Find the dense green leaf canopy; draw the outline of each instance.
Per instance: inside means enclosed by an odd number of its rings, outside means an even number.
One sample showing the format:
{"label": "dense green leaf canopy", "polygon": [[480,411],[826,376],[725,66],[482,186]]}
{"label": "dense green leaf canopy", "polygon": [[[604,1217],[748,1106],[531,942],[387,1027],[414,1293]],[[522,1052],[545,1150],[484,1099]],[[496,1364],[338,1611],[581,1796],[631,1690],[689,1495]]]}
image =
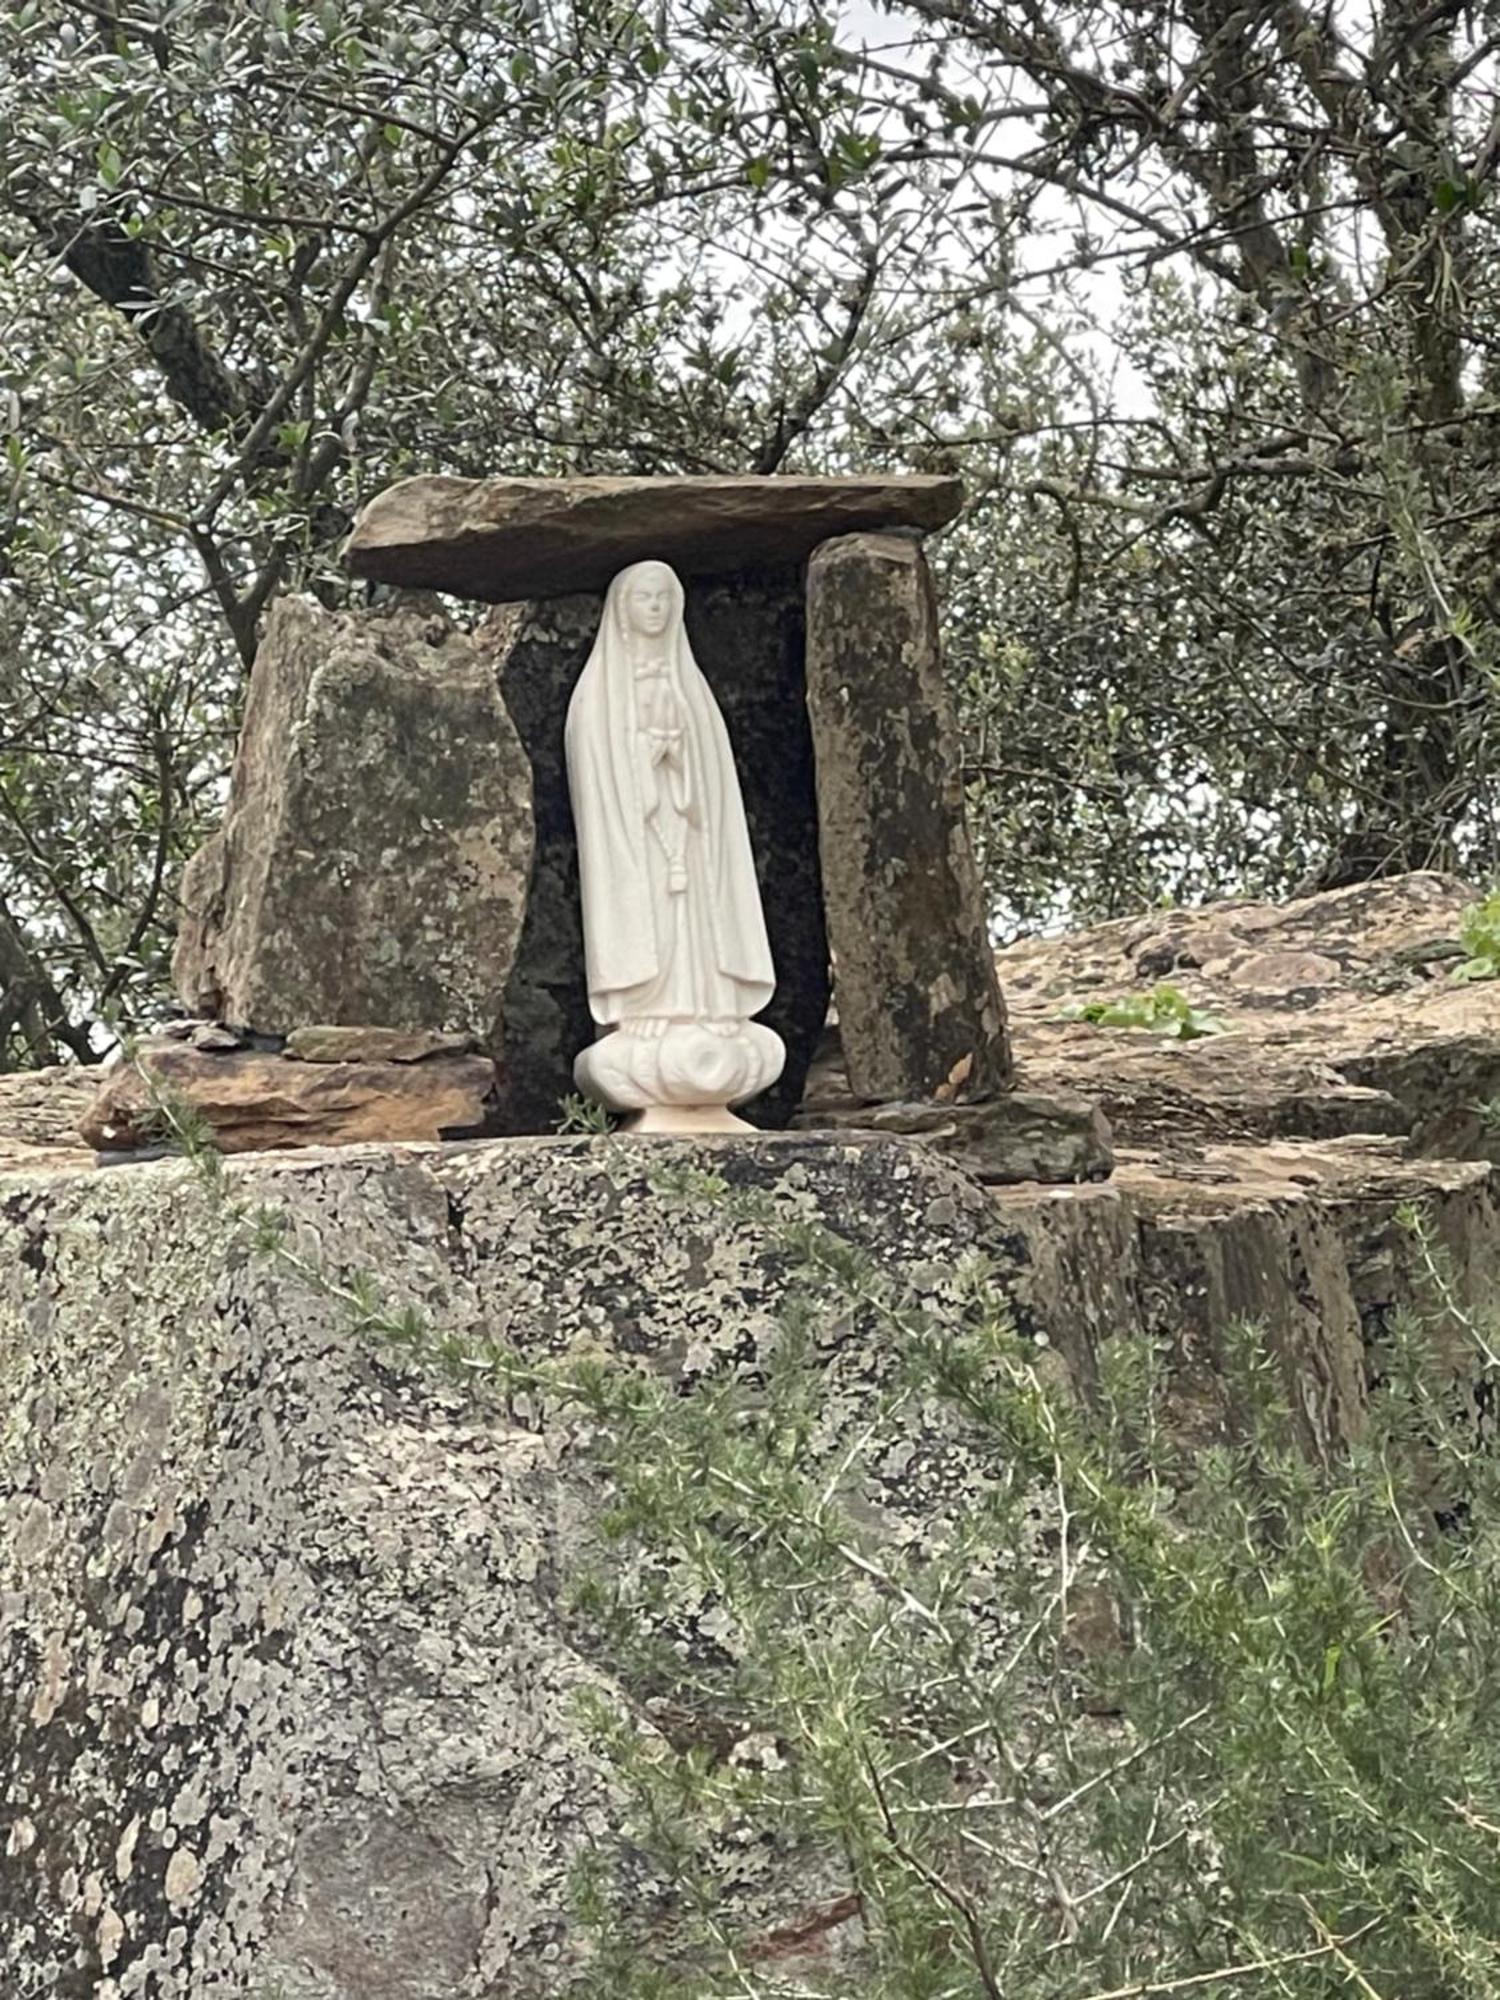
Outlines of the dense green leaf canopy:
{"label": "dense green leaf canopy", "polygon": [[972,505],[940,547],[975,815],[1000,924],[1123,909],[1144,898],[1335,880],[1429,862],[1491,866],[1497,442],[1495,4],[1305,8],[1296,0],[1133,7],[940,0],[826,16],[788,4],[410,0],[364,6],[31,0],[0,10],[0,254],[6,271],[0,337],[0,1042],[10,1063],[93,1053],[163,999],[178,867],[217,812],[258,625],[278,590],[350,597],[336,551],[361,501],[403,472],[962,467]]}

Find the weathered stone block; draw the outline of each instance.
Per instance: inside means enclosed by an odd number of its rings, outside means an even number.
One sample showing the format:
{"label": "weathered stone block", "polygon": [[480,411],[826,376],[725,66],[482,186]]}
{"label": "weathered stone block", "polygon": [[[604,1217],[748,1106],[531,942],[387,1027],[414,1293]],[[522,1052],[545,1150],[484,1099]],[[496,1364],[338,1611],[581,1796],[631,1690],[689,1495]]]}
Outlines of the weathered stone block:
{"label": "weathered stone block", "polygon": [[932,530],[955,517],[963,497],[959,480],[941,476],[872,474],[846,477],[761,476],[512,478],[470,479],[432,475],[406,479],[377,496],[360,516],[344,554],[354,575],[500,602],[602,590],[617,571],[642,558],[664,560],[685,576],[726,573],[803,560],[820,541],[864,529],[900,525]]}
{"label": "weathered stone block", "polygon": [[274,606],[254,665],[225,823],[189,864],[183,884],[184,915],[174,965],[177,987],[190,1008],[272,1035],[314,1023],[453,1030],[493,1039],[521,925],[532,852],[530,772],[485,656],[435,608],[403,603],[383,612],[331,614],[308,598],[291,598]]}
{"label": "weathered stone block", "polygon": [[807,697],[815,749],[824,899],[835,970],[835,992],[850,1085],[856,1096],[873,1101],[986,1095],[1007,1083],[1011,1069],[1004,1010],[986,927],[984,903],[964,816],[956,722],[943,677],[934,591],[925,558],[915,537],[872,533],[832,540],[817,551],[808,568]]}
{"label": "weathered stone block", "polygon": [[166,1041],[143,1044],[134,1061],[106,1072],[97,1097],[79,1123],[82,1136],[100,1151],[127,1151],[166,1139],[160,1108],[164,1091],[189,1108],[209,1129],[220,1152],[237,1152],[473,1136],[489,1126],[496,1083],[495,1065],[486,1055],[436,1052],[420,1060],[384,1059],[304,1060],[254,1050],[206,1051]]}

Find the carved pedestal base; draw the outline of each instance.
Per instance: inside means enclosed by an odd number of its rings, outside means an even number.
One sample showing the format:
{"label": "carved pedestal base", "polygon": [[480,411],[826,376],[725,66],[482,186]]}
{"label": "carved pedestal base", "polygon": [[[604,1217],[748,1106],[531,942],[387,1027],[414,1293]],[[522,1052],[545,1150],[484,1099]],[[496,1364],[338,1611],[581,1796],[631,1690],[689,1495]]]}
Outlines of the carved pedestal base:
{"label": "carved pedestal base", "polygon": [[632,1135],[683,1137],[708,1134],[756,1134],[756,1128],[724,1106],[653,1106],[627,1118],[620,1129]]}
{"label": "carved pedestal base", "polygon": [[[779,1077],[786,1053],[780,1036],[759,1022],[629,1021],[611,1031],[579,1054],[574,1067],[575,1084],[582,1093],[614,1110],[644,1113],[631,1129],[645,1131],[722,1130],[746,1129],[725,1108],[757,1096]],[[682,1122],[687,1113],[695,1114],[693,1124]]]}

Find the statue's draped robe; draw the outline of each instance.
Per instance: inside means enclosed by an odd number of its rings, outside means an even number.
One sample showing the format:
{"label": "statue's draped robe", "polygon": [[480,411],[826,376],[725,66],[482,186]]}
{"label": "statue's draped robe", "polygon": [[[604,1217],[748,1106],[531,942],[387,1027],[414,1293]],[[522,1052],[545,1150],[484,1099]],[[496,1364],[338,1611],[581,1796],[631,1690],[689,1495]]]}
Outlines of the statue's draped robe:
{"label": "statue's draped robe", "polygon": [[[661,640],[632,643],[626,624],[627,594],[641,567],[621,571],[610,586],[597,639],[570,702],[566,728],[567,763],[579,852],[587,975],[591,1010],[598,1024],[743,1021],[767,1004],[774,990],[774,974],[738,780],[724,722],[685,637],[682,588],[674,575],[671,617]],[[671,888],[675,860],[681,889]]]}

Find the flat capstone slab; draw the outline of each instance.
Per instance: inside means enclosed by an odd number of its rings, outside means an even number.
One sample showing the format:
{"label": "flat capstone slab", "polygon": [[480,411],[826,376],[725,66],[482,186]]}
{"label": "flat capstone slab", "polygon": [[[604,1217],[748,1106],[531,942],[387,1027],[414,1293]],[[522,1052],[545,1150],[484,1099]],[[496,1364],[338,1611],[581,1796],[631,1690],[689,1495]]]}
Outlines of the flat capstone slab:
{"label": "flat capstone slab", "polygon": [[936,529],[954,518],[963,502],[962,485],[954,478],[923,475],[877,475],[837,478],[770,476],[511,478],[476,480],[434,475],[406,479],[379,495],[360,515],[344,551],[347,567],[357,577],[403,586],[436,589],[488,602],[507,602],[602,590],[619,570],[640,559],[664,560],[685,577],[732,573],[802,560],[826,539],[885,528]]}

